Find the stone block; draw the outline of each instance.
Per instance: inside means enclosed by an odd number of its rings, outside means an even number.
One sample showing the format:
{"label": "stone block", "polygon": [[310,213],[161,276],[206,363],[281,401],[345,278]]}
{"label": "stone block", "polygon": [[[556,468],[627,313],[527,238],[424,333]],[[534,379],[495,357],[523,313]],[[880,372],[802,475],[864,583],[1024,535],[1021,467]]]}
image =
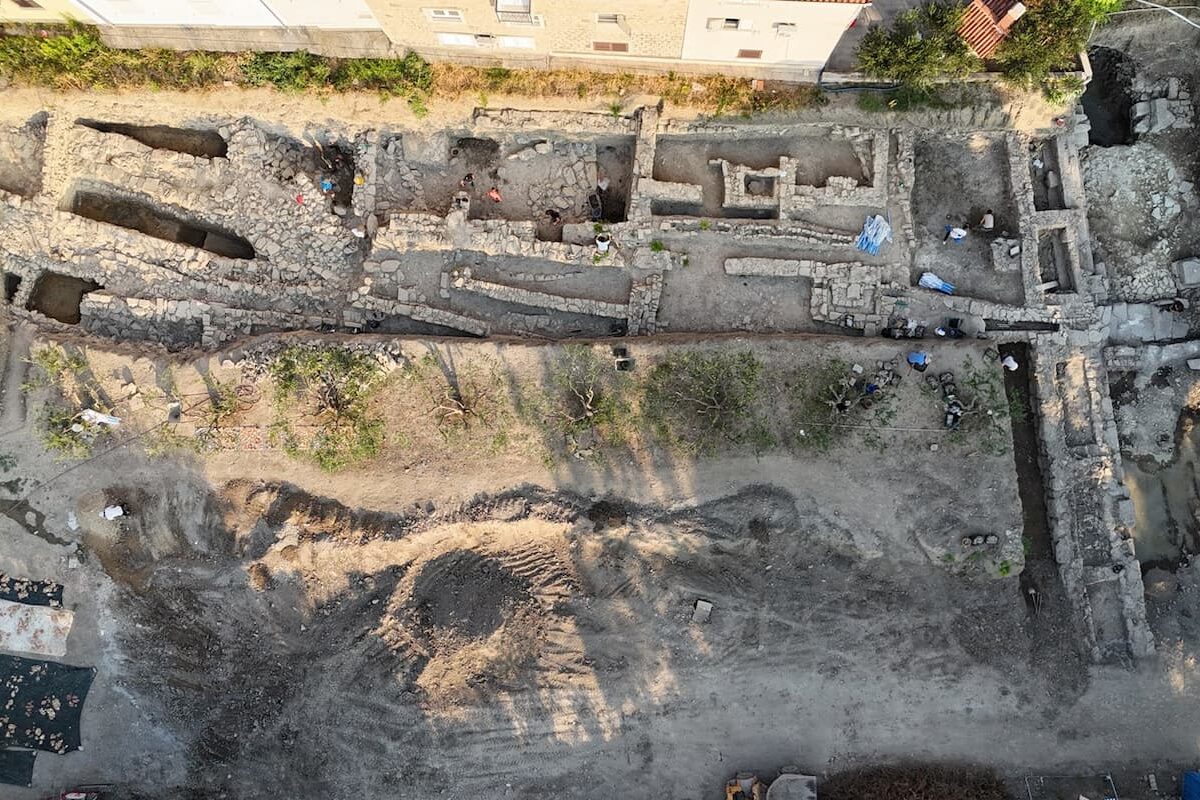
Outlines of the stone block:
{"label": "stone block", "polygon": [[1184,288],[1200,286],[1200,257],[1193,257],[1174,262],[1172,265],[1172,271],[1179,285]]}

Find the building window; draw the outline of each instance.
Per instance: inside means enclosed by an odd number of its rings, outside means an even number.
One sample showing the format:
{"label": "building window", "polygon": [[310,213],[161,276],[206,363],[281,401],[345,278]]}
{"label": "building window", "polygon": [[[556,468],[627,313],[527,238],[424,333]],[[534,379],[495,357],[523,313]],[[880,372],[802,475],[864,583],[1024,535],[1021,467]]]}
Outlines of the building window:
{"label": "building window", "polygon": [[749,19],[729,18],[708,18],[706,27],[710,30],[747,30],[751,28],[751,23]]}
{"label": "building window", "polygon": [[464,21],[463,13],[460,9],[448,8],[428,8],[424,10],[426,14],[432,21],[451,22],[456,22],[460,23]]}
{"label": "building window", "polygon": [[781,23],[775,23],[775,28],[779,36],[790,36],[796,32],[796,25],[793,23]]}
{"label": "building window", "polygon": [[628,52],[630,46],[625,42],[593,42],[593,50],[599,52]]}
{"label": "building window", "polygon": [[443,45],[465,47],[475,47],[477,44],[475,36],[470,34],[452,33],[437,33],[438,42]]}
{"label": "building window", "polygon": [[752,50],[740,49],[737,54],[737,58],[742,59],[760,59],[762,55],[762,50]]}
{"label": "building window", "polygon": [[14,4],[20,8],[33,9],[39,9],[43,7],[32,0],[13,0]]}
{"label": "building window", "polygon": [[597,14],[597,23],[602,24],[610,24],[617,25],[621,24],[624,15],[613,13],[605,13],[603,14]]}
{"label": "building window", "polygon": [[502,48],[517,49],[530,49],[534,48],[534,40],[532,37],[516,36],[500,36],[498,39],[498,46]]}
{"label": "building window", "polygon": [[532,10],[532,0],[494,0],[494,3],[498,21],[503,23],[532,25],[536,24]]}

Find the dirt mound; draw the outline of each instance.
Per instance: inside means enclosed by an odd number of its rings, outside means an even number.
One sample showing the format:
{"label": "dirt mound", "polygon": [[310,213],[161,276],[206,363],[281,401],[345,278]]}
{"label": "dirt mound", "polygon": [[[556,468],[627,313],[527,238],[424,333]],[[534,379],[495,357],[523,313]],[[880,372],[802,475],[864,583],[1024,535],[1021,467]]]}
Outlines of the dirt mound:
{"label": "dirt mound", "polygon": [[512,573],[496,560],[468,550],[459,550],[444,554],[425,564],[416,578],[407,605],[415,612],[421,630],[432,638],[446,637],[476,639],[486,637],[497,631],[521,607],[532,603],[533,597],[528,582]]}

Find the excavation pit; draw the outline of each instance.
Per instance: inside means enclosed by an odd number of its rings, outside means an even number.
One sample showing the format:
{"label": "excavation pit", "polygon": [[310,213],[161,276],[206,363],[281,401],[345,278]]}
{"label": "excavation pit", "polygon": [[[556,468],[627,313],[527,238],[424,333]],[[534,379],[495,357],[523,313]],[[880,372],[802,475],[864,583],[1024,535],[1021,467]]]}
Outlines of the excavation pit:
{"label": "excavation pit", "polygon": [[27,310],[35,311],[65,324],[77,324],[81,321],[80,307],[84,295],[103,287],[94,282],[53,272],[45,272],[37,279],[32,293],[26,306]]}
{"label": "excavation pit", "polygon": [[[702,186],[703,204],[699,207],[689,207],[667,202],[654,202],[651,212],[657,215],[679,215],[755,219],[772,219],[778,216],[777,208],[726,207],[724,176],[720,161],[753,171],[779,168],[782,156],[794,159],[796,175],[787,175],[786,180],[802,186],[824,187],[832,176],[851,178],[859,185],[869,185],[867,170],[850,139],[836,137],[818,138],[812,136],[733,139],[720,140],[690,136],[659,136],[653,169],[653,180]],[[768,197],[774,194],[776,179],[752,174],[749,178],[758,182],[757,191],[744,186],[750,196]]]}
{"label": "excavation pit", "polygon": [[21,276],[13,273],[6,273],[4,276],[4,294],[6,303],[12,303],[18,293],[21,282]]}
{"label": "excavation pit", "polygon": [[164,125],[152,125],[148,126],[106,122],[83,118],[76,120],[76,124],[103,133],[117,134],[137,141],[151,148],[173,151],[203,158],[222,158],[227,155],[228,145],[224,138],[215,130],[172,127]]}
{"label": "excavation pit", "polygon": [[[315,138],[307,145],[297,140],[280,136],[269,136],[267,140],[267,151],[266,166],[281,183],[290,183],[300,174],[305,175],[317,190],[330,197],[334,206],[349,208],[353,195],[356,166],[354,148],[340,142],[322,142]],[[323,181],[329,188],[323,189]]]}
{"label": "excavation pit", "polygon": [[1088,53],[1093,69],[1093,78],[1081,98],[1081,104],[1090,123],[1089,143],[1102,147],[1132,144],[1131,109],[1133,102],[1131,85],[1135,70],[1131,59],[1119,51],[1105,47],[1093,47]]}
{"label": "excavation pit", "polygon": [[67,207],[70,212],[95,221],[127,228],[161,240],[203,249],[216,255],[237,259],[254,259],[257,253],[248,241],[234,233],[211,226],[190,222],[172,214],[133,200],[103,194],[93,191],[81,190],[74,193]]}

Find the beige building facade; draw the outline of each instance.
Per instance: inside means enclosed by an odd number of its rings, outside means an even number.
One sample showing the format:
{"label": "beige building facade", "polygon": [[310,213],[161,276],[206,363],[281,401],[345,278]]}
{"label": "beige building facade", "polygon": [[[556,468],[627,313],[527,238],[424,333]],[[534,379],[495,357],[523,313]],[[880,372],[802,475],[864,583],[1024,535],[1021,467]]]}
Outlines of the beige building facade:
{"label": "beige building facade", "polygon": [[62,22],[67,18],[91,23],[96,21],[86,11],[69,0],[0,0],[0,22],[18,22],[45,23]]}
{"label": "beige building facade", "polygon": [[394,44],[430,56],[456,60],[481,61],[498,59],[533,60],[554,54],[596,57],[602,59],[625,56],[658,59],[677,59],[681,50],[688,0],[623,0],[611,3],[604,0],[429,0],[367,0],[380,23]]}
{"label": "beige building facade", "polygon": [[476,64],[546,67],[590,66],[649,71],[725,72],[734,75],[802,79],[821,69],[840,38],[868,4],[868,0],[623,0],[619,3],[600,0],[366,0],[393,45],[415,51],[428,58]]}

